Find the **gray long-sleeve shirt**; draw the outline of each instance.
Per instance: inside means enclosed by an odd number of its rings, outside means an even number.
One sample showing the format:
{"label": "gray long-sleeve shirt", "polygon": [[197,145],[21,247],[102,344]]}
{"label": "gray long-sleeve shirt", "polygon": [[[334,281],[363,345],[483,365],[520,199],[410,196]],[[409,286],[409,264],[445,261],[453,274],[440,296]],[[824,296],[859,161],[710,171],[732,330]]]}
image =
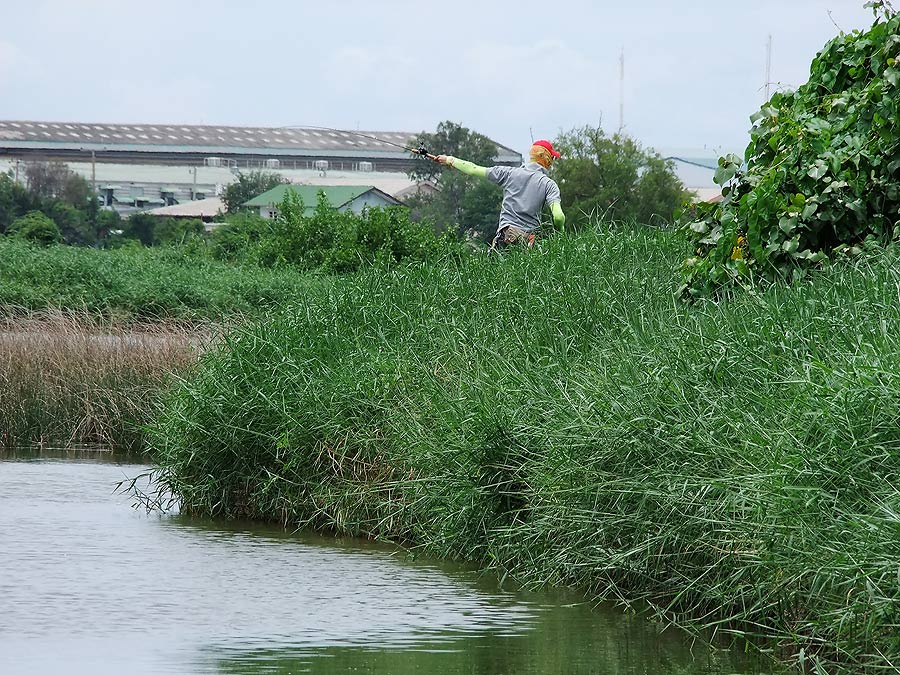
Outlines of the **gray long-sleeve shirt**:
{"label": "gray long-sleeve shirt", "polygon": [[499,226],[511,225],[529,233],[536,231],[540,224],[540,213],[543,206],[561,201],[560,191],[556,182],[549,177],[545,168],[538,163],[532,162],[520,167],[495,166],[487,169],[487,179],[501,186],[504,192],[500,216]]}

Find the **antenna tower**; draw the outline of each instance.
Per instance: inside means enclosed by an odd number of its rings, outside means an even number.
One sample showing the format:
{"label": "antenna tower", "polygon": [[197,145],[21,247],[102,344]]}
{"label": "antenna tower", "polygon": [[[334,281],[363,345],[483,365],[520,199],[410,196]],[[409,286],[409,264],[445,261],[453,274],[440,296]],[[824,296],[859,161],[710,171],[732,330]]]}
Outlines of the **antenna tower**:
{"label": "antenna tower", "polygon": [[624,89],[625,67],[625,58],[624,47],[623,45],[620,56],[620,91],[619,114],[619,134],[624,130]]}

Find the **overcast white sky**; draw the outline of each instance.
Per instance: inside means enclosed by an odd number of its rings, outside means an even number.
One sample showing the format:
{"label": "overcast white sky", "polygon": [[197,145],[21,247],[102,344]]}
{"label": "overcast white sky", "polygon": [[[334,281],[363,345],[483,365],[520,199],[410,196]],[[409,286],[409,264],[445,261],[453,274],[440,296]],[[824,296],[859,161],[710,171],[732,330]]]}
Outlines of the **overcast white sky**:
{"label": "overcast white sky", "polygon": [[872,16],[862,0],[541,0],[315,0],[192,0],[0,0],[0,118],[52,121],[263,125],[313,125],[366,130],[432,130],[440,120],[453,120],[517,149],[526,148],[533,136],[552,138],[560,131],[601,121],[608,131],[619,124],[619,54],[625,47],[625,129],[645,145],[661,148],[709,148],[719,151],[742,151],[747,142],[748,117],[762,104],[768,34],[773,36],[772,81],[793,87],[805,82],[812,57],[840,28],[847,32],[872,25]]}

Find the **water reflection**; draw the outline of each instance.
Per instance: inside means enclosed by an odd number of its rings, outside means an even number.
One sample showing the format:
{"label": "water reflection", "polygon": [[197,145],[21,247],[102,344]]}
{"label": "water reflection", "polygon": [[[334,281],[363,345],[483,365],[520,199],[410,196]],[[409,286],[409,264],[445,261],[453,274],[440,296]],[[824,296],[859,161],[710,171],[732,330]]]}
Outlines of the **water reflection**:
{"label": "water reflection", "polygon": [[348,672],[380,674],[435,673],[485,675],[544,675],[555,673],[578,675],[706,675],[753,671],[743,669],[727,654],[699,649],[693,655],[682,641],[659,633],[634,619],[614,623],[606,618],[598,621],[596,615],[583,608],[556,608],[542,615],[542,620],[525,634],[496,631],[457,635],[454,641],[430,642],[426,639],[405,649],[382,647],[335,647],[307,650],[258,650],[219,656],[218,667],[221,673],[344,673]]}
{"label": "water reflection", "polygon": [[364,542],[291,535],[272,528],[146,514],[130,508],[126,499],[113,493],[115,483],[144,469],[141,465],[45,460],[0,462],[0,655],[3,673],[106,673],[413,673],[482,674],[521,673],[757,673],[725,652],[691,651],[682,634],[660,631],[645,619],[610,610],[593,611],[574,595],[504,592],[491,580],[463,567],[411,560],[394,550]]}

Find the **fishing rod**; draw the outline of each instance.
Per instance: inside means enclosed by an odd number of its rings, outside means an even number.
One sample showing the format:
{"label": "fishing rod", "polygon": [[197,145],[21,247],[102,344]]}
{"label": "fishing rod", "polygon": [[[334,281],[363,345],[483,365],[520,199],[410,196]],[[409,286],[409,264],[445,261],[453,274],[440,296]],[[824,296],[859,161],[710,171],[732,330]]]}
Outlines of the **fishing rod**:
{"label": "fishing rod", "polygon": [[429,159],[433,161],[437,161],[437,155],[430,153],[424,145],[414,148],[408,146],[383,139],[370,134],[366,134],[356,131],[338,129],[320,126],[304,125],[292,125],[288,126],[277,127],[277,129],[301,130],[306,129],[327,131],[337,133],[348,134],[372,140],[405,150],[415,155]]}

